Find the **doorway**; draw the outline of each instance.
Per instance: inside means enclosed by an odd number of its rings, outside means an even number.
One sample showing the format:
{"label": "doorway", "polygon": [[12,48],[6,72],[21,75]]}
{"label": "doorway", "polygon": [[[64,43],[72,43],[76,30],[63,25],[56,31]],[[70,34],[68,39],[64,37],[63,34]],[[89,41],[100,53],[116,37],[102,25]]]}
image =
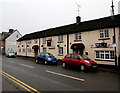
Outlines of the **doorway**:
{"label": "doorway", "polygon": [[73,50],[73,53],[75,53],[83,55],[85,47],[83,43],[76,43],[71,45],[71,49]]}

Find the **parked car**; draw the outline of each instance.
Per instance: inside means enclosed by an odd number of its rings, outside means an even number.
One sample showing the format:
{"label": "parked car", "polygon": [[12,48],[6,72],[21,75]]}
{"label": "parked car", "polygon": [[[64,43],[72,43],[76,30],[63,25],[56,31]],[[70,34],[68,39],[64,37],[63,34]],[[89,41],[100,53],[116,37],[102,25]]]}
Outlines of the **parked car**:
{"label": "parked car", "polygon": [[84,55],[82,55],[74,53],[69,53],[71,54],[67,54],[62,60],[62,67],[65,68],[68,66],[73,66],[80,67],[81,70],[84,71],[89,68],[90,69],[97,69],[97,63],[93,61],[89,58]]}
{"label": "parked car", "polygon": [[48,64],[53,64],[51,63],[56,64],[57,64],[57,58],[56,58],[50,53],[46,52],[42,52],[38,54],[35,58],[35,62],[38,63],[42,62],[43,63],[47,65]]}
{"label": "parked car", "polygon": [[6,55],[6,57],[14,57],[15,59],[16,56],[14,52],[7,52]]}

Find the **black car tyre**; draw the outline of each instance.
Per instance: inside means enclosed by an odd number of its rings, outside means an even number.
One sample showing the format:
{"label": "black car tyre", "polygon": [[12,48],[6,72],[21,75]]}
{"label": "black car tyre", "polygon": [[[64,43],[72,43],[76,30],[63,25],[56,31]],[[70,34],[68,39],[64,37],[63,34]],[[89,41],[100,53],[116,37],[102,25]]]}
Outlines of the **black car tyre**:
{"label": "black car tyre", "polygon": [[37,60],[36,58],[35,61],[38,65],[39,61],[38,58]]}
{"label": "black car tyre", "polygon": [[43,63],[46,65],[49,63],[46,61]]}
{"label": "black car tyre", "polygon": [[63,68],[67,68],[65,67],[67,66],[65,62],[63,62],[62,65]]}
{"label": "black car tyre", "polygon": [[80,67],[81,71],[85,71],[86,69],[85,65],[83,64],[81,64]]}

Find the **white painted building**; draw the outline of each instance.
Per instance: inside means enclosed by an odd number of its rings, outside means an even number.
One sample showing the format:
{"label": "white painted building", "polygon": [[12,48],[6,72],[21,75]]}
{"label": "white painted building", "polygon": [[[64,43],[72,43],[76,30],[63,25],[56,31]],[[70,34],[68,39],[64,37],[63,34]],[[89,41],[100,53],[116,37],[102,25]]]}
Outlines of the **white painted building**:
{"label": "white painted building", "polygon": [[17,51],[17,45],[16,40],[17,40],[22,36],[19,32],[18,30],[15,30],[10,36],[6,38],[5,43],[5,53],[9,52],[13,52],[16,53]]}

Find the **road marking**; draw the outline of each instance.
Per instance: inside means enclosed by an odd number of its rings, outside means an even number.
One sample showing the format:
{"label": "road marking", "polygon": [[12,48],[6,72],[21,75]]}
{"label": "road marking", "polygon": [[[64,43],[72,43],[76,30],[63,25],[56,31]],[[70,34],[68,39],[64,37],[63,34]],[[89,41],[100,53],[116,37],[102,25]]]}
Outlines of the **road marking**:
{"label": "road marking", "polygon": [[23,64],[19,63],[19,65],[20,65],[31,68],[35,68],[35,67]]}
{"label": "road marking", "polygon": [[10,62],[15,63],[14,61],[10,61]]}
{"label": "road marking", "polygon": [[65,77],[70,78],[75,80],[84,81],[86,80],[79,78],[67,75],[59,73],[54,72],[52,71],[46,70],[46,72],[53,74],[54,74]]}
{"label": "road marking", "polygon": [[11,80],[15,83],[22,87],[23,88],[31,93],[42,93],[37,90],[26,84],[12,76],[3,71],[0,70],[0,71],[2,74],[2,75]]}

